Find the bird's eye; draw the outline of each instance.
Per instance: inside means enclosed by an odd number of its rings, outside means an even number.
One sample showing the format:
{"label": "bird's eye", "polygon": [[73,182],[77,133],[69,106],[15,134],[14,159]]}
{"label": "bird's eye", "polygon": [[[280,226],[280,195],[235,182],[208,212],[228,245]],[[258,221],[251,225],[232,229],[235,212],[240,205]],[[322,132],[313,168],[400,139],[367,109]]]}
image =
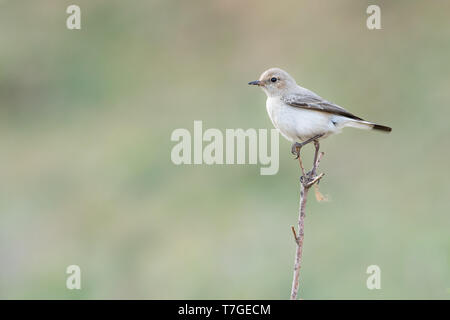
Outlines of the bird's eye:
{"label": "bird's eye", "polygon": [[277,81],[277,78],[273,77],[269,80],[271,80],[272,83],[273,81],[273,83]]}

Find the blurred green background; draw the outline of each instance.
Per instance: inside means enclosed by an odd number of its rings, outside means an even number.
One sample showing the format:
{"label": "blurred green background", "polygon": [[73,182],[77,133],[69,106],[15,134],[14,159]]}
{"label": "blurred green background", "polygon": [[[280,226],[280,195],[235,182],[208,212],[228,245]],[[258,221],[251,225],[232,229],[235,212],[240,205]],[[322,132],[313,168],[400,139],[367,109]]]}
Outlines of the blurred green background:
{"label": "blurred green background", "polygon": [[[364,118],[394,127],[390,135],[349,129],[321,143],[326,154],[320,168],[327,174],[319,187],[332,201],[317,204],[312,192],[308,201],[300,295],[303,299],[450,299],[450,202],[449,146],[450,64],[450,2],[446,1],[190,1],[2,1],[0,10],[0,298],[121,299],[220,299],[287,299],[290,293],[295,246],[290,228],[297,221],[299,164],[291,158],[289,142],[280,137],[280,172],[275,176],[261,176],[257,165],[175,166],[170,159],[172,130],[179,128],[193,129],[193,120],[202,120],[204,128],[273,128],[265,109],[265,95],[256,88],[246,85],[268,67],[278,66],[290,72],[299,83]],[[72,264],[81,266],[82,290],[66,290],[66,267]],[[81,6],[82,30],[66,29],[66,7],[72,3]],[[366,29],[367,5],[380,4],[382,31]],[[373,263],[381,267],[381,290],[366,289],[366,268]],[[312,146],[304,149],[306,161],[312,157]]]}

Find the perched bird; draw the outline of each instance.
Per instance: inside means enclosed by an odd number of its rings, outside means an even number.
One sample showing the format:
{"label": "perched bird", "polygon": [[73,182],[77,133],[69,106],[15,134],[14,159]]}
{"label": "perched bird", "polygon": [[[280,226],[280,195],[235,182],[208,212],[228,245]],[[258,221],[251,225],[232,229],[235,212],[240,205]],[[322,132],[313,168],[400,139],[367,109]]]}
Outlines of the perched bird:
{"label": "perched bird", "polygon": [[315,93],[298,85],[294,79],[284,70],[277,68],[271,68],[262,73],[259,80],[249,82],[249,85],[256,85],[262,88],[267,95],[266,108],[273,125],[278,129],[285,138],[293,142],[292,149],[292,153],[299,157],[300,149],[303,145],[314,141],[318,149],[318,140],[340,132],[342,128],[349,127],[390,132],[392,128],[366,121],[354,115],[343,108],[324,99]]}

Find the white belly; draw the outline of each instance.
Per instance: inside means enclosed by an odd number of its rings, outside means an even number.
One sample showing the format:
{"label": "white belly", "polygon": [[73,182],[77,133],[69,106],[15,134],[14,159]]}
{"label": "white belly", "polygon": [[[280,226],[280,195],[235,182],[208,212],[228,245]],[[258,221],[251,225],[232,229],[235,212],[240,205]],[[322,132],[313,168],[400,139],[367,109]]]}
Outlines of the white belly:
{"label": "white belly", "polygon": [[326,113],[294,107],[285,104],[277,97],[267,98],[266,105],[268,114],[273,124],[280,132],[284,137],[293,142],[304,141],[317,135],[324,134],[323,138],[339,131],[332,122],[332,115]]}

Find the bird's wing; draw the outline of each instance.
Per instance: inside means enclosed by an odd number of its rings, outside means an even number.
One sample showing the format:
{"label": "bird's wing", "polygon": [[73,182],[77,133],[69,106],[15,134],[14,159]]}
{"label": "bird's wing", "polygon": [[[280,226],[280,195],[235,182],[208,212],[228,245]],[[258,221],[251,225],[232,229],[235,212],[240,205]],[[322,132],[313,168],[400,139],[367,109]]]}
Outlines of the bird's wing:
{"label": "bird's wing", "polygon": [[301,93],[291,94],[284,97],[282,99],[285,103],[291,106],[306,109],[320,111],[328,113],[347,117],[352,119],[359,120],[364,120],[352,114],[343,108],[337,105],[327,101],[312,92],[303,92]]}

